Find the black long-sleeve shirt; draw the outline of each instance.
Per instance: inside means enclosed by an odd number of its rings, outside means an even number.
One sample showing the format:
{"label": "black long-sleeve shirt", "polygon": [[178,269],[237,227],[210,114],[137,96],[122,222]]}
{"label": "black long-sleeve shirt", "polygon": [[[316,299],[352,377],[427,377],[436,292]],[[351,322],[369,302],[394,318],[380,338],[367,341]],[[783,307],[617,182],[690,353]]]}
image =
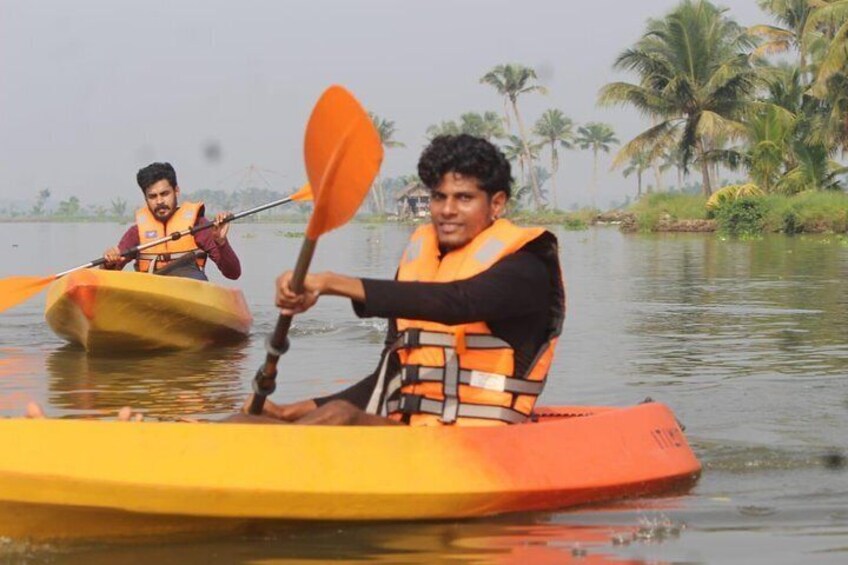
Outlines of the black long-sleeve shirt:
{"label": "black long-sleeve shirt", "polygon": [[[365,291],[365,302],[353,302],[354,312],[360,317],[402,318],[429,321],[451,325],[484,321],[495,336],[509,343],[514,350],[515,375],[522,375],[548,338],[551,310],[555,306],[556,296],[547,267],[539,257],[529,250],[530,246],[542,244],[536,239],[517,252],[507,256],[482,273],[468,279],[446,283],[403,282],[392,280],[362,279]],[[331,400],[343,399],[362,409],[367,405],[377,381],[377,369],[372,374],[341,392],[314,400],[319,406]],[[388,374],[393,375],[399,368],[399,361],[395,353],[389,360]],[[387,342],[393,339],[394,324],[390,322]]]}

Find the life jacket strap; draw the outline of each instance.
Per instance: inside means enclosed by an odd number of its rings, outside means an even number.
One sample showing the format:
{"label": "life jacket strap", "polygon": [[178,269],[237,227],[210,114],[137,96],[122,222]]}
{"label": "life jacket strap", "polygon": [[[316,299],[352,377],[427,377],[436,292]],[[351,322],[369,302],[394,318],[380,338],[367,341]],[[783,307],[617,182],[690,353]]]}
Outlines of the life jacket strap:
{"label": "life jacket strap", "polygon": [[453,424],[456,420],[458,416],[459,402],[458,396],[459,392],[460,368],[460,361],[455,348],[445,348],[445,360],[443,390],[444,399],[443,408],[440,419],[444,424]]}
{"label": "life jacket strap", "polygon": [[[462,418],[470,418],[496,420],[513,424],[530,421],[528,416],[510,408],[464,403],[458,403],[456,416]],[[391,400],[386,403],[388,412],[398,412],[411,415],[420,414],[430,414],[440,416],[444,415],[446,402],[429,399],[419,395],[401,394],[397,400]]]}
{"label": "life jacket strap", "polygon": [[[391,347],[394,350],[407,348],[428,347],[455,348],[457,340],[453,334],[443,332],[427,331],[416,328],[410,328],[399,333]],[[466,349],[507,349],[511,347],[506,341],[491,335],[483,334],[465,334],[464,340]]]}
{"label": "life jacket strap", "polygon": [[176,261],[177,260],[188,255],[196,256],[195,250],[192,251],[167,253],[161,254],[139,253],[138,256],[138,260],[149,260],[149,265],[146,272],[152,273],[156,270],[156,266],[159,261],[168,262]]}
{"label": "life jacket strap", "polygon": [[[460,369],[459,374],[459,384],[499,392],[506,392],[515,394],[536,396],[540,395],[544,387],[544,381],[530,381],[499,374],[472,370]],[[432,367],[416,365],[406,365],[400,372],[399,387],[424,383],[441,382],[445,371],[440,367]]]}
{"label": "life jacket strap", "polygon": [[394,377],[386,384],[387,371],[392,351],[390,348],[384,348],[378,368],[378,376],[376,384],[365,410],[367,413],[384,416],[388,415],[385,399],[389,398],[393,392],[399,390],[399,381],[398,377]]}

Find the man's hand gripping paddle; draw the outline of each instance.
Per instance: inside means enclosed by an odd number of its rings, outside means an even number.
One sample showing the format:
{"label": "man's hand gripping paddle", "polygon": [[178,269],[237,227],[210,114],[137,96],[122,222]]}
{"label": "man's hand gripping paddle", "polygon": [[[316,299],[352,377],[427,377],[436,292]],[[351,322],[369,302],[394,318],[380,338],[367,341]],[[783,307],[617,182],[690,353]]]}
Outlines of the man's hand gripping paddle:
{"label": "man's hand gripping paddle", "polygon": [[[43,290],[55,280],[76,271],[99,266],[105,264],[105,259],[101,257],[83,265],[52,275],[44,277],[28,276],[16,276],[0,279],[0,313],[21,303]],[[312,189],[308,183],[293,194],[285,198],[278,200],[241,212],[229,215],[223,219],[221,223],[227,223],[264,210],[293,201],[307,201],[312,199]],[[139,252],[169,241],[176,240],[187,235],[193,235],[199,232],[213,227],[214,223],[210,222],[202,225],[193,227],[144,244],[136,246],[121,253],[123,258],[134,258]]]}
{"label": "man's hand gripping paddle", "polygon": [[[379,169],[383,155],[380,137],[367,113],[346,89],[333,85],[323,93],[312,112],[305,132],[304,155],[308,179],[313,189],[314,206],[291,281],[292,290],[302,294],[307,272],[320,236],[348,222],[360,207]],[[261,415],[265,400],[275,389],[276,367],[279,358],[288,348],[288,334],[292,320],[291,315],[280,315],[275,328],[266,345],[267,351],[266,360],[257,372],[253,385],[254,392],[249,412],[255,415]]]}

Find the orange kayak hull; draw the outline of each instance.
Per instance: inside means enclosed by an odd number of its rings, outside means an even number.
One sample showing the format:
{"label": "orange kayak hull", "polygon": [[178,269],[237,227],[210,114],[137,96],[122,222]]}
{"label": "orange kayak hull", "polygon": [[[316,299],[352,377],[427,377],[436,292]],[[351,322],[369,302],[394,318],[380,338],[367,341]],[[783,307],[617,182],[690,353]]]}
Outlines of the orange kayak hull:
{"label": "orange kayak hull", "polygon": [[45,319],[56,334],[91,351],[141,351],[155,349],[197,349],[218,343],[229,342],[244,338],[249,332],[252,318],[241,291],[206,282],[177,277],[159,276],[143,273],[89,269],[72,273],[55,281],[48,289],[45,311]]}
{"label": "orange kayak hull", "polygon": [[[5,449],[0,467],[0,536],[69,537],[80,533],[129,535],[170,525],[201,529],[248,520],[420,520],[467,518],[519,511],[550,510],[670,491],[691,485],[702,470],[672,412],[660,403],[648,403],[626,408],[590,407],[561,407],[542,409],[538,422],[504,427],[360,427],[151,422],[131,423],[101,421],[7,419],[0,422],[0,443]],[[122,524],[132,524],[128,532],[114,532]]]}

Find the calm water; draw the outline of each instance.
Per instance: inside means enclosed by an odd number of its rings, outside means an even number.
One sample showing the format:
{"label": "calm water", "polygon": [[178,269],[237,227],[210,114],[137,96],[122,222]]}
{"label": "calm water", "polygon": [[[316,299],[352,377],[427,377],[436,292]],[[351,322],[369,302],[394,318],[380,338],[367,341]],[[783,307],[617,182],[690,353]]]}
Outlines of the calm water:
{"label": "calm water", "polygon": [[[612,227],[559,234],[568,289],[568,317],[544,403],[629,405],[649,396],[673,407],[705,468],[701,481],[689,493],[567,512],[513,515],[483,520],[419,524],[293,525],[284,530],[201,539],[166,539],[154,543],[36,546],[0,541],[0,559],[104,563],[143,561],[201,563],[208,561],[266,563],[343,560],[349,562],[600,562],[630,560],[637,562],[840,563],[848,561],[848,470],[838,456],[848,454],[848,245],[843,237],[771,238],[747,242],[723,241],[703,235],[624,236]],[[303,225],[235,225],[231,236],[246,273],[239,282],[255,316],[253,335],[242,345],[220,350],[129,358],[90,357],[54,336],[42,319],[43,294],[0,316],[0,416],[18,416],[27,400],[36,399],[54,416],[112,416],[117,408],[130,403],[151,416],[217,416],[231,413],[247,394],[253,373],[264,358],[262,341],[277,319],[272,303],[274,276],[294,265]],[[357,320],[346,301],[326,297],[317,308],[297,320],[292,335],[292,349],[281,361],[277,399],[296,399],[333,391],[367,374],[374,366],[386,325],[380,320]],[[0,224],[0,276],[53,273],[91,260],[120,236],[126,226],[93,224]],[[390,277],[409,231],[407,227],[350,225],[321,239],[313,266],[361,276]],[[213,281],[223,280],[211,266]]]}

